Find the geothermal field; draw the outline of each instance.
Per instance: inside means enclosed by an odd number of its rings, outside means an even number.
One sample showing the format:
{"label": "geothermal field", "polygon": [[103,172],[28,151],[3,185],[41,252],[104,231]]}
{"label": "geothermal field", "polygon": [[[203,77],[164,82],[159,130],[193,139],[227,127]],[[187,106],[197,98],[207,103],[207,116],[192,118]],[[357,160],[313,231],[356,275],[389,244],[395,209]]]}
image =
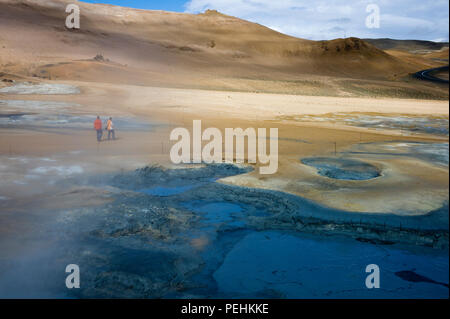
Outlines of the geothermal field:
{"label": "geothermal field", "polygon": [[[0,1],[0,226],[0,298],[390,298],[449,298],[449,110],[448,71],[433,72],[442,82],[415,77],[416,72],[448,66],[448,44],[411,50],[405,42],[386,49],[380,42],[352,38],[316,42],[288,36],[259,25],[210,10],[198,15],[156,11],[148,11],[77,2],[84,14],[80,30],[68,30],[64,25],[66,0]],[[213,162],[174,163],[170,154],[176,142],[169,137],[175,128],[185,128],[195,140],[194,121],[200,120],[202,131],[212,127],[223,133],[228,128],[267,128],[267,148],[273,150],[269,128],[278,128],[276,172],[261,174],[267,163],[251,162],[245,148],[244,162],[224,160]],[[93,123],[98,115],[103,122],[112,117],[117,139],[97,141]],[[66,288],[66,265],[79,265],[81,276],[80,289]],[[367,265],[379,265],[381,282],[379,289],[366,288]]]}

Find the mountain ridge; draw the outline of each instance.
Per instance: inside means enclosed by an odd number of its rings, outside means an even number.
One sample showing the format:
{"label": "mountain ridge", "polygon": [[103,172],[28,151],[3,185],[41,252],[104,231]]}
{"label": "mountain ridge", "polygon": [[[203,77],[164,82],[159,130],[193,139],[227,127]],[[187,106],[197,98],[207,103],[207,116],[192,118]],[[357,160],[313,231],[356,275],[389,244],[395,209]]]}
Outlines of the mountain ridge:
{"label": "mountain ridge", "polygon": [[[4,31],[0,37],[0,65],[4,73],[34,78],[89,81],[110,81],[133,84],[246,90],[322,94],[324,85],[331,94],[340,94],[335,82],[340,79],[350,79],[372,81],[397,81],[434,63],[417,59],[405,60],[381,49],[362,39],[354,38],[315,41],[292,37],[258,24],[213,11],[198,14],[178,13],[162,11],[133,9],[109,5],[77,2],[81,10],[81,29],[69,31],[65,26],[65,6],[74,1],[62,0],[43,1],[39,0],[0,0],[0,27]],[[104,61],[93,60],[99,53],[104,57]],[[293,83],[308,83],[296,89]],[[267,84],[268,80],[276,83]]]}

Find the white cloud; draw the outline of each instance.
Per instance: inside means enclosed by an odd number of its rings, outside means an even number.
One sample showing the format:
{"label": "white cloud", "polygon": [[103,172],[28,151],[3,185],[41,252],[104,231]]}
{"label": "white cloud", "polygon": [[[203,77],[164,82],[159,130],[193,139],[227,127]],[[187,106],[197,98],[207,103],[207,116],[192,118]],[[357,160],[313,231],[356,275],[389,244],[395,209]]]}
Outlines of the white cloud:
{"label": "white cloud", "polygon": [[449,38],[448,40],[448,36],[447,38],[441,38],[433,39],[430,41],[439,42],[448,42]]}
{"label": "white cloud", "polygon": [[[449,15],[448,14],[449,4],[448,0],[358,0],[351,1],[345,0],[191,0],[185,4],[186,12],[195,13],[203,12],[207,9],[215,9],[223,13],[265,25],[275,30],[295,36],[314,40],[353,36],[364,38],[372,38],[387,37],[401,39],[423,39],[427,40],[438,39],[448,40]],[[365,24],[367,15],[366,10],[367,5],[373,3],[380,7],[381,17],[380,29],[368,29]]]}

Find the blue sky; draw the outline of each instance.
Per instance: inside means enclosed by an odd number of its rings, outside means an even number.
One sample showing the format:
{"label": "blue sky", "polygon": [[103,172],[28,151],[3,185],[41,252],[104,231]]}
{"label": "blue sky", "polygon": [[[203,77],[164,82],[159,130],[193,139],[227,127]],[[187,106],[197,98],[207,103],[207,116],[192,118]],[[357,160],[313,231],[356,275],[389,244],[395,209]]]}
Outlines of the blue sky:
{"label": "blue sky", "polygon": [[189,1],[185,0],[157,0],[159,1],[151,0],[92,0],[81,0],[82,2],[97,3],[104,3],[122,6],[141,9],[158,10],[182,12],[186,11],[184,5]]}
{"label": "blue sky", "polygon": [[[313,40],[329,39],[352,36],[364,38],[379,38],[386,37],[398,39],[417,39],[449,42],[449,0],[305,0],[158,0],[83,0],[84,2],[99,3],[105,3],[135,8],[194,13],[202,12],[208,9],[215,9],[221,12],[267,26],[273,29],[290,35]],[[368,4],[377,4],[380,10],[380,28],[367,28],[365,23],[368,15],[366,9]]]}

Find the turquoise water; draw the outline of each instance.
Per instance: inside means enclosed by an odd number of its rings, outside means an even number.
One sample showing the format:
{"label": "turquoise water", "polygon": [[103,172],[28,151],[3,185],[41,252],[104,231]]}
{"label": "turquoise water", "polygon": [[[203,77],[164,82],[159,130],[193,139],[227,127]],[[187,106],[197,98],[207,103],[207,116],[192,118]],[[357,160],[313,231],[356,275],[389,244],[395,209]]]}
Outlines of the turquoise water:
{"label": "turquoise water", "polygon": [[139,190],[139,192],[150,195],[165,197],[174,195],[181,194],[195,187],[195,185],[189,185],[185,186],[167,187],[158,186],[151,188]]}
{"label": "turquoise water", "polygon": [[243,213],[243,207],[239,205],[233,203],[223,202],[212,202],[194,201],[192,202],[184,203],[183,206],[192,211],[200,215],[206,225],[215,226],[226,224],[227,226],[236,227],[241,227],[246,226],[242,219],[245,215]]}
{"label": "turquoise water", "polygon": [[198,200],[185,203],[183,203],[183,206],[192,211],[202,216],[208,223],[215,224],[226,224],[236,226],[242,226],[246,224],[241,221],[244,217],[252,216],[256,216],[260,217],[269,215],[264,210],[256,209],[243,203],[221,202],[210,202]]}

